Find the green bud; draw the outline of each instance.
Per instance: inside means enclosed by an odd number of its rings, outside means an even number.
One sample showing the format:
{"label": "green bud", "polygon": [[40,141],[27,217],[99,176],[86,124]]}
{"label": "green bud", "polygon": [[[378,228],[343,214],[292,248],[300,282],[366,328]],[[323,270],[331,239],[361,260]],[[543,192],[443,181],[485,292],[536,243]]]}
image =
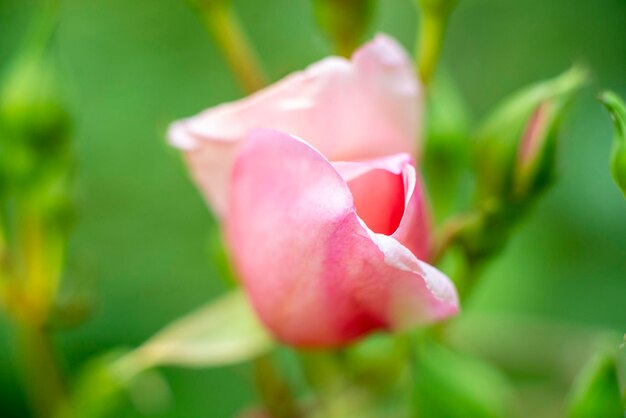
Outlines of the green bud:
{"label": "green bud", "polygon": [[326,35],[333,41],[337,48],[337,52],[344,56],[349,56],[358,45],[368,26],[372,18],[375,5],[375,0],[313,0],[313,5],[315,17],[319,26]]}
{"label": "green bud", "polygon": [[556,78],[527,87],[508,99],[491,114],[476,134],[473,150],[474,170],[477,183],[475,202],[476,221],[463,231],[462,241],[466,250],[476,260],[485,259],[495,254],[503,248],[510,234],[511,228],[527,211],[530,205],[550,183],[554,175],[556,142],[562,117],[575,92],[579,90],[587,78],[586,71],[576,67]]}
{"label": "green bud", "polygon": [[4,78],[0,95],[0,181],[5,187],[28,188],[61,171],[66,172],[69,156],[70,120],[60,97],[57,79],[53,64],[48,58],[45,51],[35,48],[26,51],[14,64]]}
{"label": "green bud", "polygon": [[590,418],[601,417],[612,418],[610,417],[620,418],[624,416],[624,408],[621,400],[620,389],[615,356],[605,353],[601,353],[596,355],[582,371],[575,381],[573,391],[571,395],[568,418]]}
{"label": "green bud", "polygon": [[614,121],[615,131],[611,155],[611,170],[613,178],[626,197],[626,105],[622,99],[613,92],[605,92],[600,97],[600,101],[604,104],[611,114]]}
{"label": "green bud", "polygon": [[[58,14],[58,0],[41,1],[38,12],[34,16],[23,47],[0,80],[0,203],[11,203],[3,206],[6,231],[16,231],[9,240],[9,246],[17,245],[22,225],[31,225],[41,239],[48,262],[46,266],[49,277],[59,277],[66,234],[73,218],[73,213],[69,193],[69,183],[73,169],[70,138],[70,120],[60,93],[60,86],[51,52],[52,41]],[[51,284],[50,290],[57,285]]]}
{"label": "green bud", "polygon": [[554,167],[556,139],[563,114],[573,96],[581,87],[587,78],[585,70],[575,67],[557,78],[536,84],[524,89],[508,99],[494,111],[478,132],[475,143],[475,167],[478,181],[479,199],[491,205],[515,205],[524,204],[542,191],[552,178]]}

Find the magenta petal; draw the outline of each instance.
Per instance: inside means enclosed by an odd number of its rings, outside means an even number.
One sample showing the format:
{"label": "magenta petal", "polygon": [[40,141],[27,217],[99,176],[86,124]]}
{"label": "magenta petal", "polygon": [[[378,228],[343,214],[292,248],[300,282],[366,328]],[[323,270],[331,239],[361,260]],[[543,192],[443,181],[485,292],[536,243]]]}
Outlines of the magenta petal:
{"label": "magenta petal", "polygon": [[236,267],[259,316],[276,337],[289,344],[308,347],[327,347],[345,344],[375,329],[398,329],[442,319],[458,312],[458,301],[454,287],[447,277],[432,267],[420,262],[411,251],[392,237],[372,232],[356,214],[350,189],[338,172],[324,157],[306,143],[282,133],[273,131],[257,131],[246,141],[236,161],[232,178],[229,214],[226,231]]}
{"label": "magenta petal", "polygon": [[225,183],[238,148],[251,130],[261,128],[276,129],[304,139],[329,159],[350,161],[373,158],[401,152],[415,153],[419,135],[420,113],[420,88],[414,73],[410,59],[396,41],[384,35],[378,36],[358,50],[350,61],[339,57],[330,57],[312,65],[303,71],[292,74],[271,86],[247,98],[210,109],[194,117],[174,123],[170,128],[168,135],[171,144],[185,150],[194,177],[218,215],[226,215],[227,189]]}

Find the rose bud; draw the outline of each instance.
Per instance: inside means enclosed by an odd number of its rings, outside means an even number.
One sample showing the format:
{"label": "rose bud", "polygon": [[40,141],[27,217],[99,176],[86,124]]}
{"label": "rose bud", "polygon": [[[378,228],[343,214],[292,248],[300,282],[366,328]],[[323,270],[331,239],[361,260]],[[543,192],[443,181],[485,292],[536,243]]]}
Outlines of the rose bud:
{"label": "rose bud", "polygon": [[409,155],[401,154],[368,161],[331,163],[307,143],[279,131],[254,131],[238,155],[233,173],[226,233],[236,268],[260,318],[278,339],[288,344],[303,347],[331,347],[348,343],[374,330],[399,330],[443,319],[458,312],[458,300],[455,288],[446,276],[417,257],[424,252],[421,233],[424,229],[423,194]]}
{"label": "rose bud", "polygon": [[500,204],[523,204],[541,192],[551,179],[553,173],[556,141],[562,117],[573,96],[586,81],[586,72],[577,67],[554,79],[539,83],[523,90],[512,97],[497,109],[479,131],[475,145],[475,160],[480,192],[483,201],[496,202]]}
{"label": "rose bud", "polygon": [[472,223],[463,232],[464,249],[475,259],[484,259],[497,253],[504,247],[513,226],[528,210],[553,179],[556,156],[556,144],[562,118],[574,95],[586,81],[586,71],[579,68],[573,68],[559,77],[530,86],[515,94],[496,109],[479,130],[473,145],[474,166],[477,183],[475,202],[477,215]]}
{"label": "rose bud", "polygon": [[616,183],[622,191],[626,198],[626,105],[621,98],[614,93],[610,92],[606,92],[601,95],[600,99],[609,111],[614,121],[615,131],[611,155],[611,169],[612,175]]}
{"label": "rose bud", "polygon": [[456,290],[447,277],[425,262],[430,254],[429,216],[419,176],[410,157],[417,149],[420,91],[410,60],[400,46],[391,38],[381,35],[354,53],[350,61],[339,57],[329,57],[245,99],[208,110],[198,116],[172,124],[169,134],[171,143],[184,150],[193,178],[223,223],[236,270],[261,320],[280,341],[300,347],[326,347],[344,345],[374,330],[397,330],[446,318],[459,310]]}
{"label": "rose bud", "polygon": [[28,189],[57,175],[59,171],[65,171],[70,159],[70,119],[62,100],[59,90],[53,63],[44,53],[33,53],[29,50],[16,60],[3,81],[0,96],[0,181],[7,187]]}

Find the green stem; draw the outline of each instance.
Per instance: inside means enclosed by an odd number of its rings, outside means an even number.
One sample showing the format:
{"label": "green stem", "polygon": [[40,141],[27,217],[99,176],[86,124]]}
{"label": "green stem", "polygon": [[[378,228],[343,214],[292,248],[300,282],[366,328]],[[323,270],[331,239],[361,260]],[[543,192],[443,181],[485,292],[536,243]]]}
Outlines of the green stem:
{"label": "green stem", "polygon": [[456,215],[445,221],[437,235],[431,260],[433,265],[437,265],[450,249],[457,244],[462,235],[467,229],[472,227],[481,220],[480,214],[476,212],[469,212]]}
{"label": "green stem", "polygon": [[247,38],[235,13],[230,5],[220,3],[218,4],[206,4],[200,7],[200,11],[204,24],[214,37],[229,66],[233,72],[241,88],[248,94],[252,93],[267,85],[266,78],[259,62]]}
{"label": "green stem", "polygon": [[0,311],[7,306],[8,302],[8,289],[6,270],[6,256],[7,258],[6,249],[6,244],[4,235],[2,222],[0,220]]}
{"label": "green stem", "polygon": [[465,257],[465,262],[463,269],[462,277],[460,278],[459,297],[463,302],[467,302],[473,293],[474,290],[484,269],[485,259],[475,259],[466,254]]}
{"label": "green stem", "polygon": [[346,37],[335,40],[335,50],[338,55],[346,58],[350,58],[352,54],[358,45],[358,40],[355,40]]}
{"label": "green stem", "polygon": [[17,330],[18,353],[22,361],[22,371],[27,393],[35,416],[41,418],[52,418],[62,415],[69,418],[69,401],[66,394],[50,335],[45,326],[56,291],[55,285],[49,282],[50,276],[46,258],[45,232],[39,215],[23,207],[20,212],[22,216],[20,231],[21,244],[20,251],[25,270],[18,290],[11,295],[18,300],[12,301],[15,310],[13,317]]}
{"label": "green stem", "polygon": [[271,417],[278,418],[297,418],[300,414],[291,387],[279,370],[270,356],[268,355],[256,359],[253,363],[254,376],[256,385],[263,404]]}
{"label": "green stem", "polygon": [[413,334],[413,338],[407,338],[407,343],[409,348],[407,358],[409,370],[409,380],[410,384],[408,389],[410,402],[410,418],[421,418],[422,415],[420,411],[421,406],[418,400],[418,396],[415,396],[416,384],[420,370],[419,371],[420,358],[425,336],[421,331],[417,333]]}
{"label": "green stem", "polygon": [[16,321],[18,346],[22,364],[22,371],[27,393],[32,407],[34,416],[41,418],[54,418],[63,413],[67,414],[69,406],[60,372],[57,367],[53,347],[48,333],[44,330],[42,325],[22,320]]}
{"label": "green stem", "polygon": [[438,62],[441,54],[446,26],[447,26],[447,14],[427,10],[423,10],[421,17],[421,21],[417,44],[417,65],[420,77],[425,86],[429,86],[431,82]]}

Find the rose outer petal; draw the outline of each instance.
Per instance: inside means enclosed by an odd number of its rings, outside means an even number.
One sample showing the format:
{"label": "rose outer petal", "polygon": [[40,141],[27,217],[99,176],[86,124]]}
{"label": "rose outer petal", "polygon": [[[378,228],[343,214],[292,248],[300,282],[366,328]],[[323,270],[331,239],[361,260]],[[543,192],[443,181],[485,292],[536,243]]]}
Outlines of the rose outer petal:
{"label": "rose outer petal", "polygon": [[378,35],[374,40],[357,50],[350,61],[339,57],[330,57],[312,65],[303,71],[292,74],[273,85],[247,98],[210,109],[194,117],[171,124],[168,135],[171,144],[184,150],[194,178],[218,215],[225,216],[228,199],[227,179],[238,148],[252,129],[263,128],[276,129],[304,139],[329,159],[350,161],[374,158],[401,152],[414,154],[418,138],[420,89],[410,59],[396,41],[386,35]]}
{"label": "rose outer petal", "polygon": [[421,262],[405,247],[392,237],[372,232],[356,214],[350,189],[338,172],[321,154],[304,142],[283,133],[272,131],[256,131],[250,136],[237,159],[233,172],[229,214],[226,231],[236,267],[259,317],[277,338],[288,344],[304,347],[330,347],[348,343],[369,332],[379,329],[399,329],[443,319],[458,312],[458,299],[454,287],[448,278],[433,267]]}

